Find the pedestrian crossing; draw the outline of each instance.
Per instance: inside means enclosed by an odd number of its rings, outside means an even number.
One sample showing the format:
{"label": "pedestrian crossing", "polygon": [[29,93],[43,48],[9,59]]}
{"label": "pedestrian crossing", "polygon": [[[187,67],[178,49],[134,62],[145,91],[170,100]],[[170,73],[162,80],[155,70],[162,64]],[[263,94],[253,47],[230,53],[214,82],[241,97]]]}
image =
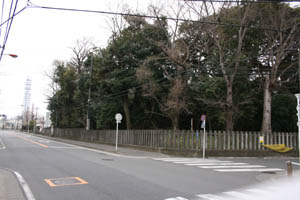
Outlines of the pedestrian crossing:
{"label": "pedestrian crossing", "polygon": [[277,187],[259,187],[257,188],[247,188],[240,190],[232,191],[228,191],[215,194],[203,193],[205,194],[199,194],[195,195],[195,197],[191,199],[189,199],[182,197],[177,197],[163,199],[166,200],[247,200],[260,199],[260,197],[264,197],[263,199],[267,197],[273,196],[274,192],[278,191],[281,188]]}
{"label": "pedestrian crossing", "polygon": [[277,172],[284,171],[284,169],[276,168],[270,168],[263,165],[251,164],[244,162],[222,161],[223,160],[210,159],[188,158],[153,158],[154,160],[159,161],[188,166],[196,167],[202,169],[209,169],[213,170],[217,172]]}

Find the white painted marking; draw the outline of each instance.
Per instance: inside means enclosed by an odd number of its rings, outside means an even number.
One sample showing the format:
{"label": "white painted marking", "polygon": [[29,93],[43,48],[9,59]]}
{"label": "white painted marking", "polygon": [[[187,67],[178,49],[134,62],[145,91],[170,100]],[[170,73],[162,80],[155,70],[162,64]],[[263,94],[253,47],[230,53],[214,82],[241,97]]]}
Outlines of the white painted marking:
{"label": "white painted marking", "polygon": [[300,163],[294,162],[292,162],[293,165],[297,165],[300,166]]}
{"label": "white painted marking", "polygon": [[179,162],[182,161],[180,162],[192,161],[190,162],[195,161],[201,161],[198,159],[173,159],[165,158],[163,159],[153,159],[155,160],[169,162]]}
{"label": "white painted marking", "polygon": [[281,189],[280,187],[273,186],[269,186],[265,188],[269,190],[273,190],[277,191]]}
{"label": "white painted marking", "polygon": [[223,161],[213,160],[209,160],[205,161],[207,160],[203,161],[202,160],[200,161],[177,161],[172,163],[181,164],[187,164],[192,163],[190,164],[195,163],[213,163],[211,162],[216,163],[232,163],[232,161]]}
{"label": "white painted marking", "polygon": [[174,198],[168,198],[164,200],[188,200],[188,199],[181,197],[176,197]]}
{"label": "white painted marking", "polygon": [[48,140],[39,140],[40,143],[50,143],[50,141]]}
{"label": "white painted marking", "polygon": [[48,148],[61,149],[84,149],[81,147],[69,147],[55,146],[48,146]]}
{"label": "white painted marking", "polygon": [[1,138],[0,137],[0,142],[1,146],[0,149],[6,149],[6,147],[3,142]]}
{"label": "white painted marking", "polygon": [[211,169],[226,168],[262,168],[266,166],[258,165],[234,165],[234,162],[233,165],[225,166],[215,165],[217,166],[197,166],[200,168]]}
{"label": "white painted marking", "polygon": [[193,163],[189,164],[185,164],[183,165],[192,166],[215,166],[217,165],[222,166],[237,165],[247,165],[247,163]]}
{"label": "white painted marking", "polygon": [[275,168],[261,168],[257,169],[214,169],[214,171],[223,172],[273,172],[284,171],[283,169]]}
{"label": "white painted marking", "polygon": [[200,195],[196,195],[199,197],[209,200],[229,200],[223,197],[211,194],[202,194]]}
{"label": "white painted marking", "polygon": [[35,200],[35,198],[30,189],[28,185],[22,176],[22,175],[15,171],[13,171],[16,176],[17,177],[20,184],[24,192],[27,199],[28,200]]}
{"label": "white painted marking", "polygon": [[248,200],[253,200],[254,197],[250,195],[247,195],[243,193],[234,191],[228,191],[230,192],[225,192],[223,193],[231,196],[239,198],[237,199]]}
{"label": "white painted marking", "polygon": [[245,190],[251,192],[265,195],[270,193],[270,191],[263,190],[261,189],[252,188],[250,189]]}

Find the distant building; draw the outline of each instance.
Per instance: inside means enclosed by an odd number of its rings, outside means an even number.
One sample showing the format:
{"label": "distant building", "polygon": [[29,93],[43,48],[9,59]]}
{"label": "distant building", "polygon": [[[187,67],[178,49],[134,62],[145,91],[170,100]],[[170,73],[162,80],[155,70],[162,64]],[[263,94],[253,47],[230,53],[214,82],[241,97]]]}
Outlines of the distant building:
{"label": "distant building", "polygon": [[47,112],[46,115],[45,121],[44,128],[48,128],[51,127],[51,121],[50,116],[50,112]]}

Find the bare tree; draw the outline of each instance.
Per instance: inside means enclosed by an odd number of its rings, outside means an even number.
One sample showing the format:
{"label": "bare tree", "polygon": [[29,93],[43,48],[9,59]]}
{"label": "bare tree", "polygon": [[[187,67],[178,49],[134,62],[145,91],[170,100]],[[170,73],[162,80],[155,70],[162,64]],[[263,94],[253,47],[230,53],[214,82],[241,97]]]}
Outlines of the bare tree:
{"label": "bare tree", "polygon": [[[187,6],[189,6],[193,12],[193,15],[197,15],[200,23],[202,23],[201,32],[211,38],[211,41],[214,47],[215,52],[218,57],[218,66],[226,83],[226,98],[225,102],[219,102],[226,114],[226,130],[230,131],[233,130],[233,117],[236,106],[233,101],[233,84],[236,76],[241,65],[241,59],[243,55],[243,48],[245,44],[245,40],[248,29],[247,27],[251,18],[251,4],[247,5],[241,6],[226,2],[219,4],[214,3],[211,1],[196,2],[192,1],[186,1]],[[228,21],[234,22],[235,26],[223,26],[229,23]],[[230,34],[227,33],[228,29],[235,30]],[[212,47],[208,47],[207,51],[211,51]],[[232,9],[237,9],[237,12],[236,12]]]}
{"label": "bare tree", "polygon": [[68,64],[75,68],[77,73],[79,74],[83,73],[84,69],[84,63],[88,56],[91,51],[95,46],[90,39],[87,39],[85,38],[81,40],[77,40],[75,46],[71,48],[73,53],[73,56]]}
{"label": "bare tree", "polygon": [[[290,8],[288,5],[283,4],[279,5],[268,4],[258,10],[258,15],[262,22],[264,27],[268,27],[270,30],[263,31],[264,39],[261,45],[261,55],[259,59],[262,64],[265,68],[264,77],[264,95],[263,118],[261,130],[262,132],[269,133],[272,131],[271,126],[271,116],[272,94],[279,82],[284,82],[283,78],[291,79],[291,75],[285,77],[285,73],[290,69],[297,66],[296,60],[283,63],[284,60],[290,55],[293,50],[295,54],[300,46],[300,40],[299,33],[300,25],[299,21],[300,17],[300,13],[295,9]],[[295,74],[299,73],[298,69]]]}

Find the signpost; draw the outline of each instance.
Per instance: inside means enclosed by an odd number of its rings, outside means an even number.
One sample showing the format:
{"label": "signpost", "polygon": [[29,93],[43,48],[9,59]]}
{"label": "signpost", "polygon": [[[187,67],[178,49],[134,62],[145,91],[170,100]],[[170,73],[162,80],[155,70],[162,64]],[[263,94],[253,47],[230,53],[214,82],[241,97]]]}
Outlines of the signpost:
{"label": "signpost", "polygon": [[205,159],[205,155],[206,143],[206,133],[205,126],[206,116],[204,113],[201,117],[202,125],[201,123],[201,128],[205,129],[204,130],[203,141],[203,159]]}
{"label": "signpost", "polygon": [[300,94],[295,94],[295,95],[297,99],[297,105],[296,110],[297,108],[298,123],[297,121],[298,129],[298,144],[299,160],[299,164],[300,162]]}
{"label": "signpost", "polygon": [[118,149],[118,124],[121,123],[122,117],[123,116],[119,113],[118,112],[115,116],[116,122],[116,152]]}

